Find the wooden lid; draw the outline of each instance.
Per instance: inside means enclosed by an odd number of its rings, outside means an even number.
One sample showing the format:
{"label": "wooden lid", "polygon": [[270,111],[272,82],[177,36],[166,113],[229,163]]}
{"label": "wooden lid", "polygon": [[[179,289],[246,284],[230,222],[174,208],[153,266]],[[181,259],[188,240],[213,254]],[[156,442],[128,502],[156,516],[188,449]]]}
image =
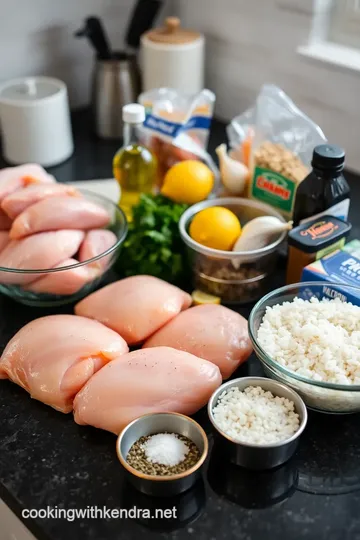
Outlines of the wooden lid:
{"label": "wooden lid", "polygon": [[181,28],[180,23],[180,19],[176,17],[168,17],[165,21],[165,26],[161,28],[155,29],[148,32],[145,35],[150,41],[161,44],[178,45],[194,42],[201,37],[201,34],[197,32]]}

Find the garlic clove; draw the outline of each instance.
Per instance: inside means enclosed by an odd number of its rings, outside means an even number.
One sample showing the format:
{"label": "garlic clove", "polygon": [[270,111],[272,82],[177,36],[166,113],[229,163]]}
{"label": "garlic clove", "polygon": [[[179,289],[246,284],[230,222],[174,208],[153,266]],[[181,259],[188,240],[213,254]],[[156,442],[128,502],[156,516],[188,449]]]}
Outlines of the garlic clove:
{"label": "garlic clove", "polygon": [[[233,251],[241,251],[243,252],[256,250],[265,247],[271,243],[276,235],[279,235],[280,233],[291,229],[293,224],[292,220],[286,223],[274,216],[261,216],[246,223],[240,236],[233,246]],[[240,267],[241,258],[232,260],[233,267],[237,269]]]}
{"label": "garlic clove", "polygon": [[245,188],[249,172],[247,168],[240,162],[231,158],[227,153],[227,149],[226,144],[222,144],[215,149],[219,159],[220,172],[222,183],[228,192],[234,195],[241,195]]}

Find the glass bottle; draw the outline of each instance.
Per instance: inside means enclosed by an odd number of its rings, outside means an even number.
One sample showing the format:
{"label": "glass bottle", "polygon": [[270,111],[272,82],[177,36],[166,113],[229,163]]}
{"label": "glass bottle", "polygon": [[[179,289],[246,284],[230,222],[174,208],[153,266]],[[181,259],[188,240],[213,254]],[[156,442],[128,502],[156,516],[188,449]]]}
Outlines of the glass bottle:
{"label": "glass bottle", "polygon": [[315,147],[313,152],[312,165],[313,170],[310,173],[298,186],[296,193],[293,218],[294,226],[301,224],[313,218],[326,214],[346,221],[348,216],[350,201],[350,189],[343,173],[345,158],[345,153],[343,149],[337,146],[328,144],[324,144]]}
{"label": "glass bottle", "polygon": [[113,173],[121,188],[121,194],[119,205],[124,211],[129,221],[132,221],[132,207],[138,203],[141,193],[151,193],[155,188],[157,181],[157,162],[154,154],[139,142],[139,130],[145,119],[145,108],[139,104],[130,104],[123,107],[123,120],[124,124],[123,137],[123,145],[114,156],[113,161]]}

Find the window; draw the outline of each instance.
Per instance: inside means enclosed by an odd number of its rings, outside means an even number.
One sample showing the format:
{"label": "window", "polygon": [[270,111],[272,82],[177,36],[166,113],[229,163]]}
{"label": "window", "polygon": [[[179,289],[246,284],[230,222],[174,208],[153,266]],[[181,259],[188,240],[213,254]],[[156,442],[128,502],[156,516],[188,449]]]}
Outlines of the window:
{"label": "window", "polygon": [[313,13],[312,26],[309,37],[308,44],[298,48],[298,52],[305,56],[325,62],[348,68],[356,71],[360,71],[360,0],[313,0]]}
{"label": "window", "polygon": [[360,0],[335,0],[332,4],[330,18],[329,33],[328,40],[339,44],[360,49]]}

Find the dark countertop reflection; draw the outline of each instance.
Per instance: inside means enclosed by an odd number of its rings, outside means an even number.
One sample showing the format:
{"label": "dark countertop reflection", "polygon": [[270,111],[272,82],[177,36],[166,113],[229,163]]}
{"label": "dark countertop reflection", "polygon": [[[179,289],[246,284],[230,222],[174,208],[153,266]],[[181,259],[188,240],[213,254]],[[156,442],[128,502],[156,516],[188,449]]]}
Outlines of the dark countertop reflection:
{"label": "dark countertop reflection", "polygon": [[187,491],[179,495],[172,497],[152,497],[139,492],[130,483],[126,482],[123,488],[123,501],[121,507],[129,509],[137,508],[138,514],[134,519],[140,524],[152,530],[160,532],[170,532],[186,526],[194,522],[200,516],[204,509],[206,501],[206,497],[204,481],[200,478],[193,487]]}
{"label": "dark countertop reflection", "polygon": [[270,507],[283,501],[289,497],[294,493],[297,482],[298,475],[293,459],[282,466],[272,470],[264,471],[251,471],[231,463],[226,458],[227,453],[222,441],[221,437],[216,437],[214,443],[209,463],[207,475],[207,479],[210,486],[217,494],[245,508],[253,509]]}

